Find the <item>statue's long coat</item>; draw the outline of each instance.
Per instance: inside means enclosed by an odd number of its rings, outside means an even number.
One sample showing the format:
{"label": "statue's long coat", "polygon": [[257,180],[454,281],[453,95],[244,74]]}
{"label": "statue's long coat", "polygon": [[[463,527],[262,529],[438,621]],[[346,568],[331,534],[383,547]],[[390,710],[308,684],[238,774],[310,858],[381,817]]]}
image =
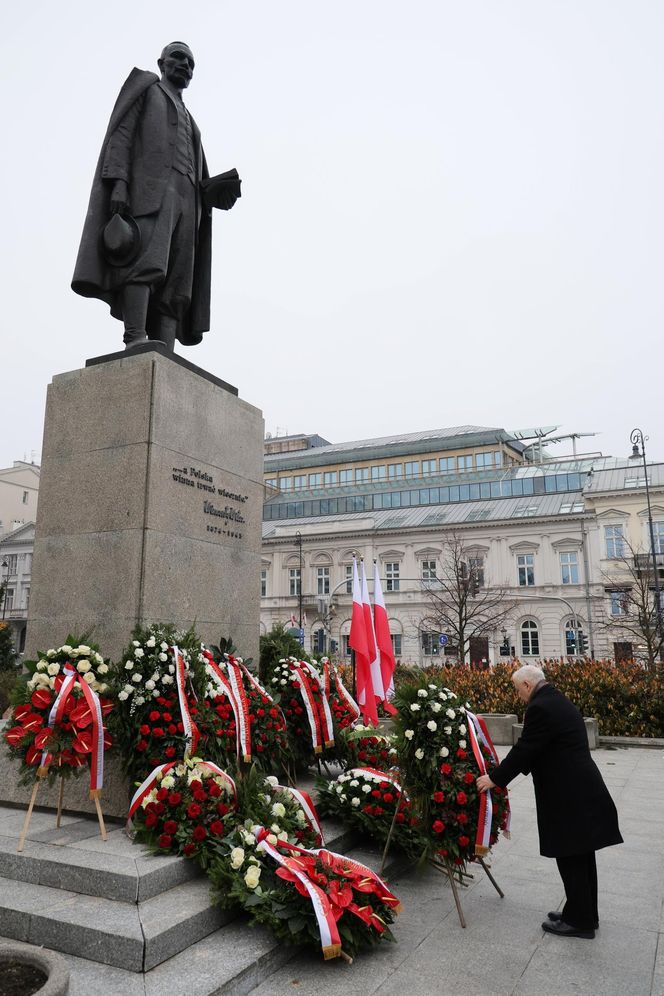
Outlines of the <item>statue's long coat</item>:
{"label": "statue's long coat", "polygon": [[574,704],[552,685],[545,683],[534,690],[525,712],[523,731],[519,740],[499,766],[488,773],[496,785],[504,787],[519,773],[533,775],[541,855],[552,857],[564,857],[583,854],[623,842],[618,825],[616,808],[590,752],[583,718]]}
{"label": "statue's long coat", "polygon": [[[72,283],[73,291],[84,296],[98,298],[108,303],[115,318],[122,317],[117,305],[118,272],[106,262],[100,252],[100,233],[110,217],[109,202],[113,179],[125,178],[129,185],[129,209],[134,216],[153,214],[159,210],[168,181],[175,151],[174,132],[178,125],[175,104],[156,85],[160,79],[153,73],[134,68],[120,91],[109,122],[96,169]],[[185,345],[198,344],[210,326],[211,234],[211,213],[201,207],[195,256],[191,306],[177,333],[178,340]],[[191,118],[198,181],[208,175],[199,129]],[[132,122],[132,115],[137,115],[137,122]]]}

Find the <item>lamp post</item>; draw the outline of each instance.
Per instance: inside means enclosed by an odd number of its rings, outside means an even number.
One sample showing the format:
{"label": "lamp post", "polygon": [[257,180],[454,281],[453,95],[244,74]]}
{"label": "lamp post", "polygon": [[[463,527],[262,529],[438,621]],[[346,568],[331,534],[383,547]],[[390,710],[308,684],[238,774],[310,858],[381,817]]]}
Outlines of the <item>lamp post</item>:
{"label": "lamp post", "polygon": [[1,587],[2,593],[2,619],[5,620],[6,606],[6,597],[8,577],[9,562],[3,558],[2,565],[3,578]]}
{"label": "lamp post", "polygon": [[644,435],[642,429],[634,428],[629,436],[632,444],[632,453],[629,459],[637,461],[642,459],[644,471],[651,551],[653,573],[656,602],[656,633],[659,640],[662,635],[661,596],[657,564],[653,521],[652,516],[646,457],[645,441],[650,438]]}
{"label": "lamp post", "polygon": [[298,590],[298,609],[299,607],[298,623],[299,629],[302,630],[302,621],[303,617],[302,604],[303,563],[302,535],[299,529],[296,533],[296,539],[299,549],[299,567]]}

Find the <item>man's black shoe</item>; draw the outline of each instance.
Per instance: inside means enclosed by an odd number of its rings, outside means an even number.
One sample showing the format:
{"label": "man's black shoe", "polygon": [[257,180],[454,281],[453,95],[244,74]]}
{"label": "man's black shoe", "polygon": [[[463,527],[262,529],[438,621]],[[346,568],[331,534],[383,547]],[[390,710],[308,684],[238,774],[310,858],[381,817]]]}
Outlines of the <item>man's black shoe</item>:
{"label": "man's black shoe", "polygon": [[552,921],[548,920],[542,923],[542,929],[546,932],[563,937],[574,937],[586,939],[593,939],[595,936],[595,929],[583,930],[574,927],[562,921]]}
{"label": "man's black shoe", "polygon": [[[562,913],[555,911],[551,911],[547,913],[548,919],[554,922],[558,922],[562,921]],[[594,925],[594,929],[599,929],[599,923],[597,920]]]}

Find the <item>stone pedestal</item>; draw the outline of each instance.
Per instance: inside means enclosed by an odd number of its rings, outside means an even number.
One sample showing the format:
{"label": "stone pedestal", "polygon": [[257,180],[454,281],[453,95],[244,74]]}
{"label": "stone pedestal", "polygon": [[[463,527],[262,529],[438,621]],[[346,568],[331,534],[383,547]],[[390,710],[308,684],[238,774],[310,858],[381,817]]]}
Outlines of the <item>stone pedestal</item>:
{"label": "stone pedestal", "polygon": [[136,349],[88,361],[86,368],[56,376],[48,389],[27,640],[26,657],[62,643],[69,632],[89,632],[105,656],[118,659],[136,623],[171,622],[182,628],[193,624],[205,642],[216,642],[220,636],[231,636],[242,654],[258,658],[260,549],[263,488],[263,420],[259,410],[238,398],[235,389],[154,342]]}

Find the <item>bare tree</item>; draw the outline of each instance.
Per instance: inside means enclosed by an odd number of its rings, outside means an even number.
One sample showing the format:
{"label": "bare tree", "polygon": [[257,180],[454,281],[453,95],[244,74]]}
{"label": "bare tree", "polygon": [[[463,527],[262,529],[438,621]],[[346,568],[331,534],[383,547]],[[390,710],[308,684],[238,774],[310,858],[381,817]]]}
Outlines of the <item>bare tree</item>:
{"label": "bare tree", "polygon": [[657,605],[655,578],[651,554],[640,548],[633,548],[625,538],[623,542],[627,552],[621,557],[615,558],[612,572],[603,572],[603,582],[615,598],[618,613],[607,615],[600,625],[605,632],[615,637],[622,637],[623,642],[636,643],[636,656],[645,658],[649,670],[656,670],[664,648],[664,631],[662,627],[662,607]]}
{"label": "bare tree", "polygon": [[422,582],[429,609],[421,619],[421,626],[448,635],[450,642],[458,646],[459,661],[464,662],[473,639],[486,638],[505,625],[515,608],[516,602],[509,597],[508,585],[485,586],[483,565],[477,562],[472,549],[458,534],[451,532],[444,540],[445,546],[442,557],[441,572],[435,577]]}

